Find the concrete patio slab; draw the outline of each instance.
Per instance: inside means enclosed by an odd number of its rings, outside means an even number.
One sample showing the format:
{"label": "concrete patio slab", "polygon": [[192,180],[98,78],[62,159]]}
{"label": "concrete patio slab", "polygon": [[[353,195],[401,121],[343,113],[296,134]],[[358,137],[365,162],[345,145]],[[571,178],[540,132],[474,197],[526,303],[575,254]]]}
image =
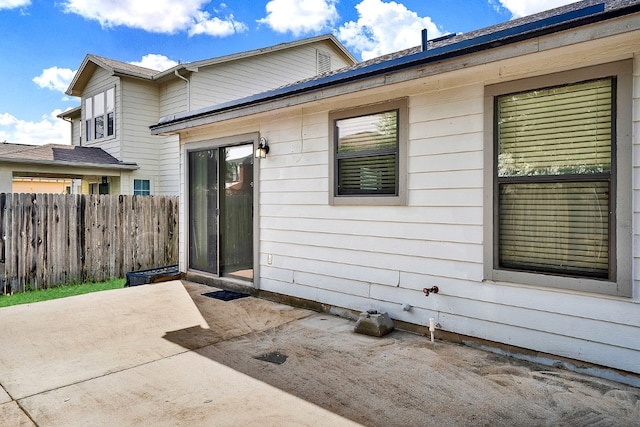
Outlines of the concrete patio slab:
{"label": "concrete patio slab", "polygon": [[144,286],[89,294],[32,304],[7,307],[0,310],[0,340],[2,351],[0,357],[0,382],[13,399],[17,399],[122,370],[165,357],[184,352],[184,348],[161,338],[168,331],[192,327],[208,327],[180,282],[170,282],[165,286],[154,287]]}
{"label": "concrete patio slab", "polygon": [[11,400],[10,396],[3,390],[5,389],[0,388],[0,404],[7,403],[5,402],[10,402]]}
{"label": "concrete patio slab", "polygon": [[4,426],[21,427],[30,427],[35,425],[27,415],[21,410],[16,402],[7,402],[9,403],[0,404],[0,425]]}
{"label": "concrete patio slab", "polygon": [[176,281],[98,293],[25,306],[0,309],[0,397],[11,402],[0,404],[0,425],[30,425],[32,419],[38,426],[135,425],[297,426],[334,425],[398,426],[417,425],[465,426],[560,425],[598,425],[635,426],[640,418],[640,389],[559,369],[528,363],[444,341],[432,342],[426,337],[397,330],[379,339],[354,333],[354,321],[249,297],[225,302],[203,296],[214,289],[194,283]]}
{"label": "concrete patio slab", "polygon": [[168,426],[311,426],[323,425],[338,426],[356,426],[357,424],[276,388],[190,351],[105,376],[23,399],[19,403],[42,426],[68,426],[81,425],[100,426],[131,426],[135,425]]}

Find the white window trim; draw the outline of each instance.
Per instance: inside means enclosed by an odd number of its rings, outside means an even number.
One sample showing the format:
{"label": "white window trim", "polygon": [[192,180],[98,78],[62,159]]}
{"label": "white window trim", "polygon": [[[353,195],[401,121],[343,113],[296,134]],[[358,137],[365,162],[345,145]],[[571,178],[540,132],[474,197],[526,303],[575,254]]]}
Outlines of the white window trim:
{"label": "white window trim", "polygon": [[[384,206],[407,205],[407,184],[408,178],[407,157],[409,118],[407,97],[388,101],[383,103],[375,104],[329,112],[329,160],[329,185],[328,192],[330,205],[377,205]],[[398,109],[398,195],[341,196],[335,195],[336,152],[335,129],[335,121],[341,119],[384,112]]]}
{"label": "white window trim", "polygon": [[149,181],[149,195],[153,195],[154,194],[153,189],[154,185],[153,184],[153,180],[150,178],[140,177],[136,177],[131,179],[131,194],[135,196],[135,182],[136,180],[145,181]]}
{"label": "white window trim", "polygon": [[[104,89],[93,92],[89,95],[83,97],[82,104],[82,116],[81,139],[88,143],[112,139],[116,137],[116,86],[111,86]],[[100,94],[104,94],[103,120],[104,134],[102,138],[95,138],[95,115],[93,115],[95,111],[95,107],[93,104],[93,100],[95,96]],[[113,135],[107,135],[107,117],[109,112],[113,112],[114,116]],[[113,106],[113,110],[107,110],[107,93],[109,90],[113,90],[114,94]],[[92,100],[92,115],[91,117],[87,117],[86,106],[86,100]],[[87,121],[91,121],[90,127],[91,135],[91,139],[87,138]]]}
{"label": "white window trim", "polygon": [[[572,291],[578,291],[616,296],[631,297],[633,288],[632,271],[632,208],[631,204],[632,186],[632,140],[631,136],[632,124],[632,90],[633,86],[632,61],[628,60],[559,73],[492,85],[485,88],[484,107],[485,111],[484,162],[485,167],[484,182],[484,279],[491,282],[546,287]],[[612,280],[571,277],[560,275],[509,270],[497,268],[494,251],[495,204],[494,197],[494,165],[495,159],[494,146],[494,97],[504,94],[601,78],[610,77],[617,77],[616,105],[613,107],[616,115],[616,149],[613,158],[616,162],[615,174],[612,178],[612,185],[616,185],[615,228],[610,235],[615,241],[613,268],[615,276]]]}

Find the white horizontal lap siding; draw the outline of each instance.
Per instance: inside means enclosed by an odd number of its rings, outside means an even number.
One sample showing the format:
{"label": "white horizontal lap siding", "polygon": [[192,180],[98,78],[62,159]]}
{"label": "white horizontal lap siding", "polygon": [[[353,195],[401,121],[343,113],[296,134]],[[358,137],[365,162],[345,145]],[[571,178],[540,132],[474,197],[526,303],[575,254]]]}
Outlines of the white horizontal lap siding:
{"label": "white horizontal lap siding", "polygon": [[[477,110],[482,108],[482,91],[475,89],[477,95],[466,112],[450,107],[451,114],[427,124],[420,113],[410,112],[409,149],[409,207],[328,206],[328,112],[306,114],[302,111],[282,119],[261,123],[261,132],[269,138],[272,150],[267,161],[261,163],[260,186],[261,221],[261,252],[272,256],[273,264],[265,267],[271,272],[283,270],[291,288],[302,286],[310,298],[324,296],[332,299],[321,302],[331,303],[339,292],[350,297],[340,303],[350,308],[362,308],[363,298],[368,298],[369,304],[378,303],[371,299],[369,289],[376,285],[396,288],[404,286],[399,278],[404,274],[431,274],[435,272],[455,278],[467,278],[470,270],[477,279],[482,278],[482,121]],[[462,155],[455,159],[437,139],[448,126],[464,134],[466,140],[459,144]],[[424,189],[441,190],[440,207],[430,203],[421,203],[413,196]],[[282,290],[281,275],[273,273],[264,285]],[[411,98],[411,109],[416,105],[423,110],[429,108],[429,97],[421,101]],[[469,92],[469,88],[451,91],[453,99]],[[472,193],[473,197],[456,195],[461,188]],[[430,128],[429,132],[420,133],[422,125]],[[439,146],[437,150],[422,145]],[[462,173],[452,178],[452,172]]]}
{"label": "white horizontal lap siding", "polygon": [[[396,318],[425,326],[429,317],[436,317],[444,330],[640,373],[640,321],[637,284],[634,299],[615,298],[512,284],[494,284],[483,281],[484,129],[484,83],[446,89],[444,78],[437,92],[419,93],[419,86],[409,100],[408,207],[328,206],[328,112],[307,114],[300,110],[280,120],[260,122],[261,132],[269,137],[272,153],[261,165],[260,207],[262,282],[263,288],[353,309],[377,308],[389,311]],[[638,159],[640,124],[640,60],[636,57],[634,96],[634,159]],[[425,298],[422,288],[439,285],[440,293]],[[638,194],[639,160],[635,160],[634,197]],[[634,221],[640,219],[640,203],[634,198]],[[403,302],[416,308],[408,312],[400,308]],[[494,80],[498,74],[488,66],[485,70]],[[635,254],[640,250],[640,239],[634,238]],[[273,264],[265,266],[269,253]],[[543,63],[539,72],[544,75]]]}
{"label": "white horizontal lap siding", "polygon": [[[410,294],[400,294],[386,287],[372,286],[371,296],[377,300],[391,302],[390,310],[402,320],[423,323],[428,316],[436,317],[443,329],[490,340],[630,371],[640,373],[640,319],[637,289],[635,299],[615,298],[510,284],[493,284],[471,275],[468,280],[460,280],[453,275],[439,273],[426,276],[407,274],[401,276],[401,283],[415,290],[415,298]],[[452,138],[447,129],[457,128],[453,121],[446,121],[437,126],[420,125],[425,133],[433,132],[436,136],[428,136],[426,140],[443,137],[447,143],[413,149],[410,164],[411,177],[410,181],[411,195],[417,192],[424,193],[419,197],[410,197],[411,203],[425,203],[445,206],[440,197],[447,199],[447,193],[452,190],[459,195],[449,200],[455,205],[461,195],[471,198],[465,203],[482,205],[482,201],[473,190],[476,170],[483,170],[482,162],[473,155],[474,147],[481,145],[482,130],[479,135],[463,126],[462,134]],[[440,292],[427,298],[419,298],[420,289],[438,284]],[[399,312],[397,304],[408,301],[420,308],[414,313]],[[635,94],[639,94],[638,60],[636,56]],[[471,168],[462,170],[456,166],[455,158],[463,160]],[[635,108],[635,135],[639,135],[638,128],[639,109]],[[447,108],[430,111],[426,116],[436,117]],[[478,189],[482,184],[482,176],[478,175]],[[416,172],[427,167],[433,172]],[[634,188],[638,188],[637,181],[634,176]],[[633,150],[638,150],[637,138]]]}

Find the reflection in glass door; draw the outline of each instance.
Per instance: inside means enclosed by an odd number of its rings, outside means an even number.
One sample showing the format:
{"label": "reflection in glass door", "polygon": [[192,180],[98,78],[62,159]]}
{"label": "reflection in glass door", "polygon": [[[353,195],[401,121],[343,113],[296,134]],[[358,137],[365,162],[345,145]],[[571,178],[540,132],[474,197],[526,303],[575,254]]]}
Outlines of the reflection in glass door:
{"label": "reflection in glass door", "polygon": [[222,276],[231,276],[249,280],[253,279],[253,143],[241,145],[189,152],[189,268],[208,272]]}
{"label": "reflection in glass door", "polygon": [[189,170],[189,268],[200,270],[211,273],[218,274],[218,251],[217,247],[218,239],[217,213],[218,185],[218,149],[212,149],[188,152]]}
{"label": "reflection in glass door", "polygon": [[221,179],[224,183],[224,193],[220,195],[220,271],[222,275],[229,275],[247,279],[253,279],[253,144],[228,147],[221,150],[224,160],[221,164]]}

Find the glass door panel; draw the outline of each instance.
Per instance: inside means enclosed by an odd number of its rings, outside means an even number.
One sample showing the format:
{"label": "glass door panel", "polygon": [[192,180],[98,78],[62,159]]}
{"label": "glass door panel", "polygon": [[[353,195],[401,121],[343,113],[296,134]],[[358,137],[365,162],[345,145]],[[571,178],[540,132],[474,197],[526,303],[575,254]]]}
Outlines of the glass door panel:
{"label": "glass door panel", "polygon": [[189,152],[188,156],[189,168],[189,267],[195,269],[218,274],[218,228],[217,224],[218,192],[218,149],[213,149]]}
{"label": "glass door panel", "polygon": [[253,143],[243,145],[228,147],[221,149],[221,180],[224,184],[224,190],[220,197],[220,271],[222,275],[234,276],[245,279],[253,279]]}

